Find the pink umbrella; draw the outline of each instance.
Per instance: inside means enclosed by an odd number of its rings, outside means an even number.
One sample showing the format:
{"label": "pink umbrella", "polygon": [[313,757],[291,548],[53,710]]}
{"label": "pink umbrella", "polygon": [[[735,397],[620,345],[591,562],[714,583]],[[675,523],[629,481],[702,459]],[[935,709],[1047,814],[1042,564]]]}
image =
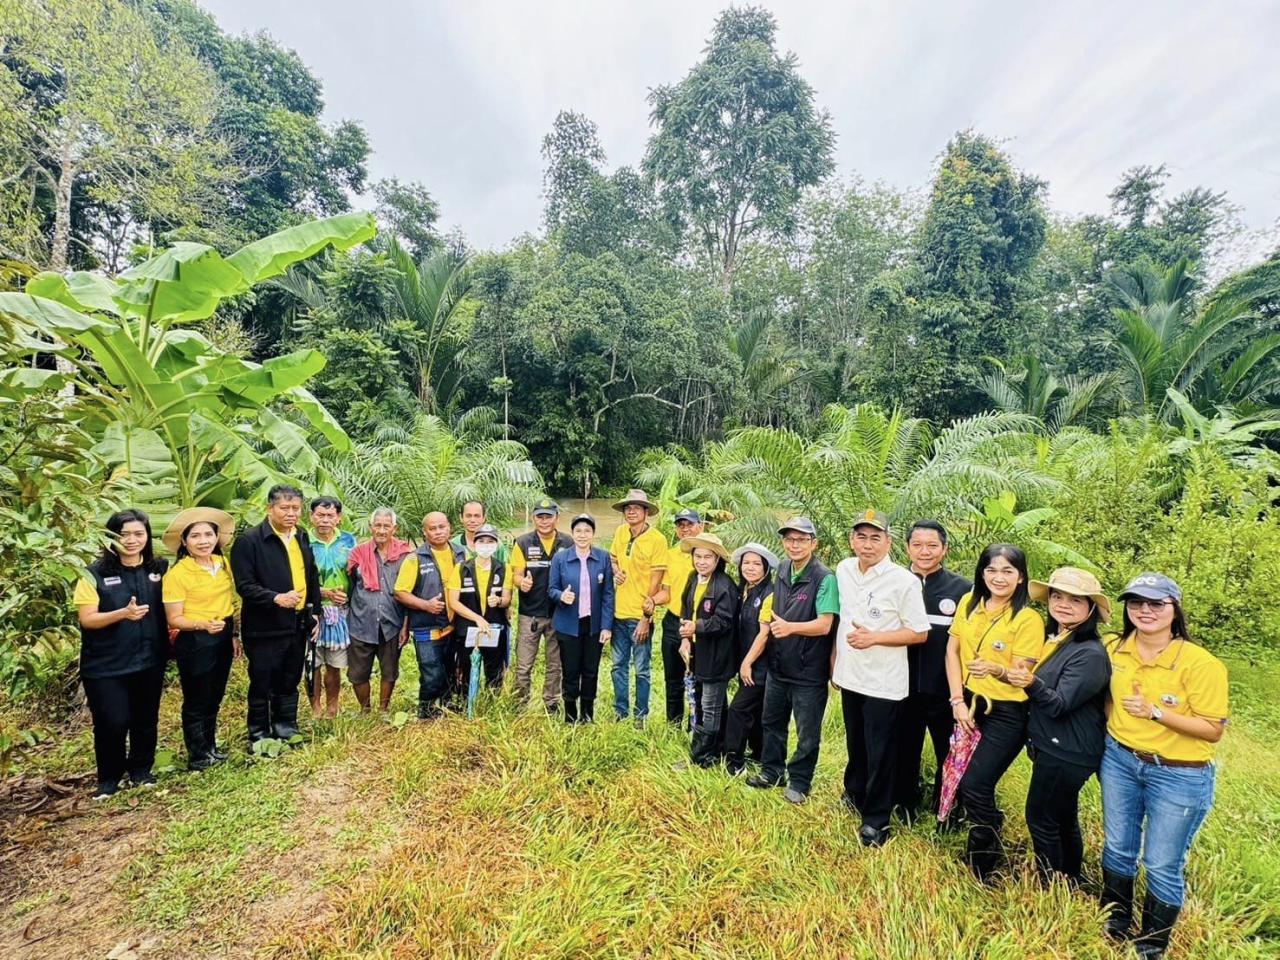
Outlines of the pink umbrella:
{"label": "pink umbrella", "polygon": [[941,770],[942,782],[937,818],[941,822],[946,821],[952,810],[960,782],[981,738],[981,732],[976,727],[968,731],[958,725],[954,729],[950,739],[950,749]]}

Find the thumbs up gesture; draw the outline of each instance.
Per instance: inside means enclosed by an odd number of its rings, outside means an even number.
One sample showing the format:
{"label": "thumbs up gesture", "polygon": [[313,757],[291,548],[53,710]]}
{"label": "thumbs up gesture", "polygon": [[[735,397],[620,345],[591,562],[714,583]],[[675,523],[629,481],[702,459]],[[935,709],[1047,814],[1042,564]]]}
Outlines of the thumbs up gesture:
{"label": "thumbs up gesture", "polygon": [[138,604],[135,597],[131,596],[128,605],[124,608],[124,617],[129,620],[136,621],[143,619],[148,615],[150,608],[149,604]]}
{"label": "thumbs up gesture", "polygon": [[1131,694],[1122,699],[1121,704],[1126,713],[1137,718],[1150,719],[1150,705],[1143,695],[1139,683],[1136,679],[1131,682]]}
{"label": "thumbs up gesture", "polygon": [[527,569],[526,569],[520,579],[518,585],[521,592],[527,593],[533,588],[533,578],[531,572]]}
{"label": "thumbs up gesture", "polygon": [[561,595],[561,599],[564,604],[569,605],[573,604],[576,599],[576,595],[574,591],[570,586],[562,591]]}

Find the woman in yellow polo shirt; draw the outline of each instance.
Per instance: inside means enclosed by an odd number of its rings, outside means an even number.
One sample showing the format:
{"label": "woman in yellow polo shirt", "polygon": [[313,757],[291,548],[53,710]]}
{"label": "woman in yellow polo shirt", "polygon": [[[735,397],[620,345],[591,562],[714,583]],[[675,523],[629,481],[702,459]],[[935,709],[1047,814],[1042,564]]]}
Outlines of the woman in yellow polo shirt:
{"label": "woman in yellow polo shirt", "polygon": [[233,659],[240,652],[233,637],[235,594],[229,566],[221,553],[231,540],[234,530],[234,519],[223,511],[209,508],[194,508],[179,512],[162,536],[166,546],[177,553],[177,561],[164,577],[162,594],[169,627],[177,631],[176,656],[183,696],[182,713],[183,734],[190,770],[203,770],[224,762],[227,756],[216,745],[217,718]]}
{"label": "woman in yellow polo shirt", "polygon": [[1004,820],[996,799],[996,785],[1025,745],[1028,708],[1026,692],[1007,682],[1011,668],[1032,666],[1039,660],[1045,640],[1044,621],[1029,605],[1029,579],[1025,552],[1010,544],[991,544],[977,561],[973,590],[961,598],[950,631],[945,662],[955,723],[966,729],[978,728],[982,735],[958,787],[970,825],[966,857],[977,878],[985,883],[1002,861],[1000,831]]}
{"label": "woman in yellow polo shirt", "polygon": [[1107,737],[1100,773],[1104,831],[1102,904],[1110,909],[1106,932],[1117,940],[1131,936],[1134,880],[1141,850],[1147,889],[1136,947],[1140,957],[1162,957],[1185,896],[1183,870],[1187,853],[1212,804],[1215,783],[1214,746],[1222,737],[1228,718],[1227,669],[1217,658],[1190,640],[1181,606],[1182,593],[1176,582],[1158,573],[1142,573],[1131,581],[1119,597],[1124,606],[1123,637],[1109,648],[1112,666]]}

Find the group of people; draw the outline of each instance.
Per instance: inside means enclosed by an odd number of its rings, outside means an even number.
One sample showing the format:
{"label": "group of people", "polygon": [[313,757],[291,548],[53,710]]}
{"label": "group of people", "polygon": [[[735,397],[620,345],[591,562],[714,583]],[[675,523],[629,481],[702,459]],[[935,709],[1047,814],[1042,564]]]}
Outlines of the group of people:
{"label": "group of people", "polygon": [[[297,525],[304,505],[298,489],[279,485],[270,491],[265,520],[233,538],[235,522],[225,512],[199,507],[180,513],[161,536],[175,563],[155,557],[147,515],[126,509],[106,521],[112,544],[75,587],[83,638],[81,673],[93,718],[100,796],[151,783],[165,661],[176,658],[183,696],[182,723],[189,765],[198,771],[225,761],[215,732],[232,660],[243,650],[248,662],[248,739],[295,742],[301,677],[318,716],[336,714],[343,668],[363,710],[371,709],[372,665],[379,664],[379,706],[388,709],[403,647],[412,640],[419,668],[418,717],[427,721],[459,707],[478,667],[489,690],[501,690],[510,657],[510,608],[515,602],[515,697],[527,705],[539,651],[544,655],[543,706],[569,723],[592,723],[602,651],[610,645],[615,718],[644,726],[649,710],[651,651],[660,642],[666,721],[691,728],[689,764],[745,776],[750,788],[782,788],[785,800],[802,805],[811,791],[829,690],[840,695],[847,753],[842,795],[868,848],[886,843],[894,815],[907,822],[929,808],[945,830],[968,824],[966,859],[978,879],[991,883],[1004,860],[997,784],[1025,747],[1033,767],[1024,811],[1040,875],[1079,883],[1083,854],[1077,800],[1089,777],[1099,776],[1103,801],[1102,899],[1111,936],[1134,939],[1140,956],[1160,957],[1183,904],[1186,854],[1213,801],[1215,746],[1227,724],[1227,674],[1222,663],[1189,638],[1177,583],[1158,573],[1139,574],[1121,591],[1122,629],[1111,634],[1112,604],[1092,573],[1062,566],[1044,581],[1030,580],[1024,551],[1008,543],[983,550],[971,581],[947,568],[948,531],[934,520],[917,520],[906,532],[907,567],[892,560],[893,533],[886,515],[871,508],[851,522],[848,556],[831,570],[820,561],[817,528],[804,516],[780,524],[779,553],[755,541],[730,550],[693,509],[674,515],[674,544],[654,524],[658,507],[638,488],[613,505],[624,518],[607,551],[595,545],[596,520],[581,513],[560,531],[558,504],[544,499],[533,506],[534,528],[507,547],[478,502],[465,504],[457,537],[445,513],[427,514],[420,547],[398,539],[394,510],[375,509],[363,544],[341,529],[342,503],[330,496],[311,501],[311,536]],[[927,735],[937,766],[930,796],[921,791],[921,752]],[[1146,892],[1135,931],[1134,884],[1140,858],[1146,872]],[[796,744],[788,757],[788,734],[794,720]]]}

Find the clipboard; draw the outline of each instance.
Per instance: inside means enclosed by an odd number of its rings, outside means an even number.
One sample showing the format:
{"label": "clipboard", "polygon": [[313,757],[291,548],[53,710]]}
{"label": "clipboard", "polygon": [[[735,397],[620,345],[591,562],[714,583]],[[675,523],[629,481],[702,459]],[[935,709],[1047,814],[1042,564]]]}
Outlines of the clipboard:
{"label": "clipboard", "polygon": [[478,638],[480,648],[496,648],[499,644],[502,628],[498,625],[492,625],[487,639],[480,638],[481,631],[479,627],[472,626],[467,629],[465,637],[465,648],[472,649],[476,647]]}

